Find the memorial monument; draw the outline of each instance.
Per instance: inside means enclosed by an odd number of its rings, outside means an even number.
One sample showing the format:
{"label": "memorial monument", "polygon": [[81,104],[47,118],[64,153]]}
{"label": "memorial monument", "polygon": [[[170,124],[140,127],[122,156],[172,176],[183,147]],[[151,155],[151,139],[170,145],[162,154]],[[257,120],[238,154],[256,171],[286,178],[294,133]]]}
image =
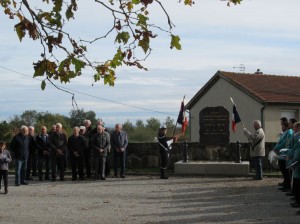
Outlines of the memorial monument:
{"label": "memorial monument", "polygon": [[200,111],[199,115],[200,131],[199,129],[200,139],[199,137],[200,145],[204,147],[198,150],[204,150],[200,153],[206,157],[199,161],[190,161],[186,162],[180,161],[174,164],[174,172],[180,174],[199,174],[232,175],[249,175],[249,162],[242,162],[238,163],[234,162],[235,158],[232,158],[232,161],[226,161],[222,160],[222,156],[224,152],[229,150],[230,136],[230,120],[229,111],[225,108],[221,106],[215,107],[206,107]]}

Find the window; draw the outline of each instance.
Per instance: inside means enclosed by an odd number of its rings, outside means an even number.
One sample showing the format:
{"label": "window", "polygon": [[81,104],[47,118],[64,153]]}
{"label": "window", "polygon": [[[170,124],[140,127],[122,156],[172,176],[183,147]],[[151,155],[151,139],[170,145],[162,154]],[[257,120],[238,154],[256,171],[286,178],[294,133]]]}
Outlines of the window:
{"label": "window", "polygon": [[282,110],[281,113],[281,117],[286,117],[288,120],[292,118],[296,118],[296,110]]}

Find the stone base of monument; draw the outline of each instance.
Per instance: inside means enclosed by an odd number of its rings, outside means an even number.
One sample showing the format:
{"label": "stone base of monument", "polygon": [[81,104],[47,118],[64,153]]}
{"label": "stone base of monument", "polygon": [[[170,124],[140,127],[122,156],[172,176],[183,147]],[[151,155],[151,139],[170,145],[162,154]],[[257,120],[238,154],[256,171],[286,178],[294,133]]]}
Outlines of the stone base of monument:
{"label": "stone base of monument", "polygon": [[187,162],[179,161],[174,164],[174,173],[177,174],[193,174],[208,175],[212,175],[243,176],[248,176],[249,174],[250,165],[248,161],[244,161],[240,163],[238,163],[227,161],[220,162],[218,161],[189,161]]}

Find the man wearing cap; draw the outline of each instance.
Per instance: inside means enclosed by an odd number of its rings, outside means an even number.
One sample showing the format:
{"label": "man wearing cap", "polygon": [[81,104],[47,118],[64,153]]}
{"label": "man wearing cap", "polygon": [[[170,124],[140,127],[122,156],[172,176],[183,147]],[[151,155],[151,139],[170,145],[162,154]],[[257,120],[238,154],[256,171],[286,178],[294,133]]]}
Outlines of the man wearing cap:
{"label": "man wearing cap", "polygon": [[160,160],[160,174],[161,172],[160,178],[163,179],[168,179],[168,176],[166,175],[166,171],[168,164],[168,160],[170,152],[171,151],[167,141],[173,139],[171,138],[166,137],[167,129],[166,125],[162,125],[159,130],[158,133],[159,150],[161,159]]}

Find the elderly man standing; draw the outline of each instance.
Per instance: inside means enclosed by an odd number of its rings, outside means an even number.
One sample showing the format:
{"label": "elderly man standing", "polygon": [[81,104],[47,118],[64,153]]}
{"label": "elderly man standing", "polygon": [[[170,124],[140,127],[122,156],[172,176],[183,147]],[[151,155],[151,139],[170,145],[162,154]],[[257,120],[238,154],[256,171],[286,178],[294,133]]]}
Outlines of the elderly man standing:
{"label": "elderly man standing", "polygon": [[86,127],[84,135],[85,139],[85,145],[84,156],[84,160],[86,172],[86,176],[88,179],[91,178],[91,163],[92,165],[91,158],[91,142],[93,134],[94,134],[91,125],[91,121],[89,120],[85,120],[84,123],[85,129]]}
{"label": "elderly man standing", "polygon": [[36,153],[36,141],[35,130],[33,126],[29,126],[28,129],[29,147],[29,155],[27,161],[26,175],[25,179],[28,180],[33,180],[33,178],[31,176],[31,170],[32,172],[32,176],[36,176],[36,168],[37,164]]}
{"label": "elderly man standing", "polygon": [[72,171],[72,181],[78,180],[77,179],[77,169],[78,171],[78,172],[80,180],[83,180],[83,154],[85,147],[85,140],[83,136],[79,134],[80,130],[79,127],[74,127],[73,130],[73,135],[69,137],[68,142],[68,148],[70,155]]}
{"label": "elderly man standing", "polygon": [[262,163],[261,158],[265,156],[265,135],[263,130],[261,126],[261,122],[259,120],[255,120],[254,122],[253,120],[253,126],[255,130],[255,131],[252,135],[245,127],[244,129],[244,133],[247,137],[249,139],[251,148],[250,151],[250,156],[253,160],[256,173],[255,177],[252,179],[257,180],[261,180],[263,179],[262,172]]}
{"label": "elderly man standing", "polygon": [[29,144],[28,131],[28,127],[26,126],[22,126],[19,133],[13,137],[10,147],[13,153],[14,153],[15,165],[15,183],[16,187],[21,185],[19,184],[26,185],[29,183],[25,181],[26,171],[26,165],[29,154]]}
{"label": "elderly man standing", "polygon": [[111,135],[111,146],[113,151],[114,159],[114,177],[118,177],[118,161],[120,161],[121,165],[121,171],[120,176],[121,178],[125,178],[125,164],[126,148],[128,144],[128,140],[127,133],[124,131],[122,131],[122,125],[120,124],[116,124],[115,126],[115,130]]}
{"label": "elderly man standing", "polygon": [[108,133],[104,131],[105,129],[103,126],[99,125],[97,127],[97,132],[93,137],[93,142],[92,140],[93,147],[94,153],[93,151],[95,162],[95,180],[99,179],[99,172],[101,180],[105,180],[105,173],[106,157],[108,153],[108,151],[110,147],[110,137]]}
{"label": "elderly man standing", "polygon": [[57,165],[59,166],[60,178],[61,181],[64,181],[64,166],[65,160],[64,155],[66,154],[67,142],[67,138],[66,134],[62,132],[62,126],[59,122],[56,125],[56,131],[50,137],[51,158],[52,168],[52,181],[56,181],[56,171]]}
{"label": "elderly man standing", "polygon": [[50,152],[49,145],[49,137],[47,133],[47,128],[44,126],[41,127],[41,132],[36,137],[36,145],[38,153],[38,172],[39,180],[42,181],[43,179],[43,165],[45,162],[45,169],[46,171],[45,176],[45,180],[50,180],[49,175],[49,154],[50,156],[49,150]]}

